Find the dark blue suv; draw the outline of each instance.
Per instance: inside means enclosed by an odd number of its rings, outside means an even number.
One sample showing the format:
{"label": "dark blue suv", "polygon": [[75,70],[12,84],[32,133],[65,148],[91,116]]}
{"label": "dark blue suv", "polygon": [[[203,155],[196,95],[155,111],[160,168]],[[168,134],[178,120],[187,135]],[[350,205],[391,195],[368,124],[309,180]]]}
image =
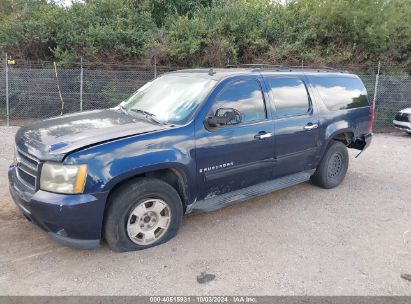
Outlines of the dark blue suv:
{"label": "dark blue suv", "polygon": [[271,69],[234,68],[185,70],[166,74],[145,85],[116,108],[78,113],[45,120],[20,128],[16,135],[16,154],[14,162],[9,169],[10,192],[15,202],[27,219],[45,231],[55,240],[65,245],[80,248],[94,248],[104,238],[112,249],[118,251],[138,250],[164,243],[176,235],[184,213],[211,211],[263,194],[310,180],[323,188],[332,188],[340,184],[345,176],[349,160],[347,148],[363,150],[370,144],[372,135],[373,108],[369,103],[364,85],[357,76],[343,72],[325,70],[281,68]]}

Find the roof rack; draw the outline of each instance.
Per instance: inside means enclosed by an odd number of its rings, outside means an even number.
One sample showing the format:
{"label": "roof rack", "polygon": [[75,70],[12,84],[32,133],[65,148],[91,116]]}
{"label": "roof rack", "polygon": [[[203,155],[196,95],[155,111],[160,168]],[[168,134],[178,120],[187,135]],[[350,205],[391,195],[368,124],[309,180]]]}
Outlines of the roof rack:
{"label": "roof rack", "polygon": [[254,71],[268,70],[281,71],[289,71],[291,72],[296,70],[300,71],[302,70],[306,70],[322,72],[332,72],[347,73],[348,71],[325,66],[284,66],[280,65],[262,64],[241,64],[237,65],[229,65],[225,67],[228,68],[239,68],[243,67],[248,68],[254,68],[253,72]]}
{"label": "roof rack", "polygon": [[258,68],[263,67],[277,68],[284,67],[281,65],[263,64],[260,64],[256,63],[258,64],[247,64],[229,65],[224,66],[227,68],[233,68],[250,67],[254,67]]}

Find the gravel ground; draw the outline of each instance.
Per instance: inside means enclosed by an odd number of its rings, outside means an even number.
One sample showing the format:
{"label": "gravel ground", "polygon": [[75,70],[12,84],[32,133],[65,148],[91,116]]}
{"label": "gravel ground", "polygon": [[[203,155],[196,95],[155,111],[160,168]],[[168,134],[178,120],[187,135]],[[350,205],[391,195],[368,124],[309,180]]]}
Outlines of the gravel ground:
{"label": "gravel ground", "polygon": [[[411,272],[411,231],[411,188],[411,136],[399,133],[377,134],[371,147],[360,158],[354,159],[355,151],[350,152],[350,167],[344,183],[336,189],[325,190],[306,183],[254,199],[241,204],[206,214],[186,216],[178,236],[166,244],[140,252],[116,254],[105,245],[96,250],[84,251],[66,248],[56,244],[22,217],[8,195],[7,182],[7,167],[13,156],[13,135],[16,129],[2,127],[0,131],[2,138],[0,149],[0,294],[15,295],[231,295],[239,294],[258,295],[411,295],[411,282],[400,278],[400,272]],[[203,271],[216,275],[215,280],[200,285],[195,278]]]}

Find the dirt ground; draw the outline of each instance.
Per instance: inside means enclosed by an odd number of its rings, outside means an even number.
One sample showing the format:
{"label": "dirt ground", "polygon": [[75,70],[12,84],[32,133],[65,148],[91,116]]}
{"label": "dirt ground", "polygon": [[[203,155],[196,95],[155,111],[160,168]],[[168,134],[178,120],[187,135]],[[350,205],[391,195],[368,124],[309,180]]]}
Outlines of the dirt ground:
{"label": "dirt ground", "polygon": [[[206,214],[186,216],[178,236],[166,244],[140,252],[115,254],[104,244],[97,250],[82,251],[63,247],[55,243],[22,217],[8,195],[7,168],[12,159],[14,128],[2,127],[0,131],[2,138],[0,145],[0,295],[254,295],[411,295],[411,283],[399,277],[401,272],[411,272],[411,136],[401,133],[377,134],[371,147],[360,158],[354,159],[355,151],[350,151],[350,167],[343,184],[336,189],[325,190],[306,183],[254,199],[241,204]],[[215,280],[200,285],[195,278],[203,271],[216,275]]]}

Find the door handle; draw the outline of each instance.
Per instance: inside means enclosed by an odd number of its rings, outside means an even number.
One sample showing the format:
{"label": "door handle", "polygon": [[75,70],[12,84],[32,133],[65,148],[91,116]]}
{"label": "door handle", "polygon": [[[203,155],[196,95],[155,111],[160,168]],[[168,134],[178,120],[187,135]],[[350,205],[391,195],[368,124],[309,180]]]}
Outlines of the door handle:
{"label": "door handle", "polygon": [[253,137],[256,139],[257,139],[261,140],[269,138],[273,136],[274,135],[270,132],[266,132],[262,131],[264,132],[260,132]]}
{"label": "door handle", "polygon": [[308,123],[304,128],[304,129],[309,130],[315,129],[318,128],[318,124]]}

